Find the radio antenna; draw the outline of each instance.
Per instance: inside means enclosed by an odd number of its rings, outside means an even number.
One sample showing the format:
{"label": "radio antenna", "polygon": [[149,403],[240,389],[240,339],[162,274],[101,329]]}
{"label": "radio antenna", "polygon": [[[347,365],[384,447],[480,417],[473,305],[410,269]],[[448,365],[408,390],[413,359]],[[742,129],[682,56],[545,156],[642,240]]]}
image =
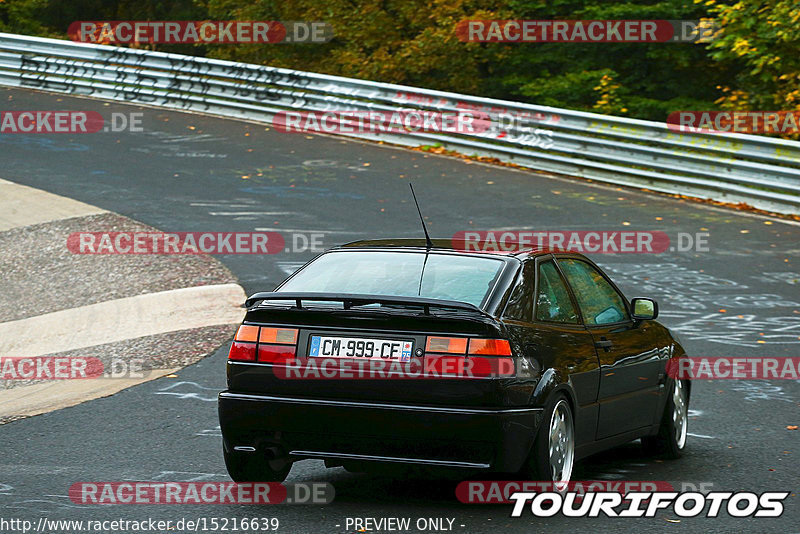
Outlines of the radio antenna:
{"label": "radio antenna", "polygon": [[414,201],[419,214],[426,240],[426,245],[428,249],[435,247],[428,233],[425,222],[420,209],[413,187],[412,183],[410,181],[409,184]]}

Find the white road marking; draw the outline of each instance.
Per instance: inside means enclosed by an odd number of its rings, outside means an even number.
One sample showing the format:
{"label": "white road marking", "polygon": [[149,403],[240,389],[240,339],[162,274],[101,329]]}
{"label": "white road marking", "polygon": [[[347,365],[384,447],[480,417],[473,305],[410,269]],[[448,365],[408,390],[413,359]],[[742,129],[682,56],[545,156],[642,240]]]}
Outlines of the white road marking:
{"label": "white road marking", "polygon": [[[220,284],[178,289],[112,300],[8,322],[0,323],[0,357],[20,357],[31,358],[164,333],[204,327],[239,323],[244,315],[242,304],[247,296],[239,284]],[[30,416],[74,405],[91,399],[108,396],[133,385],[173,373],[177,368],[149,370],[136,377],[109,379],[57,380],[0,390],[0,417]],[[0,179],[0,231],[58,220],[107,213],[102,209],[68,198]],[[0,495],[4,494],[0,483]]]}
{"label": "white road marking", "polygon": [[688,433],[687,431],[687,435],[693,437],[707,439],[715,439],[717,438],[713,436],[701,435],[703,434]]}
{"label": "white road marking", "polygon": [[[217,402],[217,393],[221,390],[218,388],[211,388],[203,386],[195,382],[187,381],[181,381],[172,384],[154,393],[157,395],[170,395],[175,396],[181,399],[195,399],[207,402]],[[215,393],[208,395],[205,391],[212,391]],[[200,391],[191,391],[193,388]]]}
{"label": "white road marking", "polygon": [[0,416],[17,415],[32,416],[75,405],[92,399],[109,396],[129,387],[163,376],[173,373],[180,368],[158,369],[144,372],[142,377],[108,379],[104,378],[71,380],[55,380],[0,391]]}
{"label": "white road marking", "polygon": [[290,215],[294,212],[283,212],[261,211],[243,211],[241,212],[209,212],[210,215],[215,216],[233,216],[256,215],[269,215],[273,216],[278,215]]}
{"label": "white road marking", "polygon": [[195,203],[190,203],[190,206],[199,207],[210,207],[233,208],[251,208],[256,204],[228,204],[224,203],[202,202],[197,202]]}
{"label": "white road marking", "polygon": [[220,437],[222,436],[221,431],[221,426],[217,425],[214,429],[205,429],[195,433],[196,436],[201,436]]}
{"label": "white road marking", "polygon": [[112,300],[4,323],[0,323],[0,357],[33,357],[176,331],[241,322],[245,311],[241,306],[246,297],[243,289],[237,284],[230,283],[177,289]]}

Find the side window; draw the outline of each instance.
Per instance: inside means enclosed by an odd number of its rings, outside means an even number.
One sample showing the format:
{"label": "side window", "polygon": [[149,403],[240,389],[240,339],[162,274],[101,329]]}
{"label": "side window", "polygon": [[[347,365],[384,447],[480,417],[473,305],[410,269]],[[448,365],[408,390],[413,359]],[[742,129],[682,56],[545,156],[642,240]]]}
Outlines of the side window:
{"label": "side window", "polygon": [[517,279],[516,284],[512,292],[505,310],[504,317],[521,321],[530,322],[531,318],[531,312],[533,305],[534,278],[535,274],[535,266],[532,261],[528,261],[524,265],[520,274]]}
{"label": "side window", "polygon": [[559,259],[559,263],[575,295],[584,318],[585,325],[598,325],[616,323],[628,319],[628,315],[623,297],[616,290],[600,273],[597,269],[585,262],[572,259]]}
{"label": "side window", "polygon": [[537,294],[535,316],[537,321],[576,324],[580,321],[570,298],[568,291],[561,278],[553,261],[551,260],[539,264],[539,285]]}

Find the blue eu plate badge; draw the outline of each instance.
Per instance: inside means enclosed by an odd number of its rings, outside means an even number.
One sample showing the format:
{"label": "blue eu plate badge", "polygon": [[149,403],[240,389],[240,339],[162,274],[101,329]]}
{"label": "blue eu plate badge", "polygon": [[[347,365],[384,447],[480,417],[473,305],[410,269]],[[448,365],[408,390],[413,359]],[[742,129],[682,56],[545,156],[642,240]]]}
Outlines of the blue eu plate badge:
{"label": "blue eu plate badge", "polygon": [[313,357],[319,356],[320,343],[321,339],[320,336],[311,336],[311,344],[310,351],[309,355]]}
{"label": "blue eu plate badge", "polygon": [[412,349],[412,342],[403,342],[401,354],[401,362],[409,362],[411,357]]}

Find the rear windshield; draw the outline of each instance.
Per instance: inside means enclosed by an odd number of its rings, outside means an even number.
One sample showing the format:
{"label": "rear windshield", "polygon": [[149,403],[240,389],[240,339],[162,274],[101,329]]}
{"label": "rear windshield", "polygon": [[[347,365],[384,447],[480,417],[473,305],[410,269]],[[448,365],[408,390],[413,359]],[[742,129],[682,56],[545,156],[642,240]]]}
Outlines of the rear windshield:
{"label": "rear windshield", "polygon": [[495,283],[503,265],[503,261],[495,258],[486,258],[448,254],[404,252],[346,252],[330,252],[321,256],[299,272],[278,290],[284,292],[308,292],[411,296],[460,301],[480,306]]}

